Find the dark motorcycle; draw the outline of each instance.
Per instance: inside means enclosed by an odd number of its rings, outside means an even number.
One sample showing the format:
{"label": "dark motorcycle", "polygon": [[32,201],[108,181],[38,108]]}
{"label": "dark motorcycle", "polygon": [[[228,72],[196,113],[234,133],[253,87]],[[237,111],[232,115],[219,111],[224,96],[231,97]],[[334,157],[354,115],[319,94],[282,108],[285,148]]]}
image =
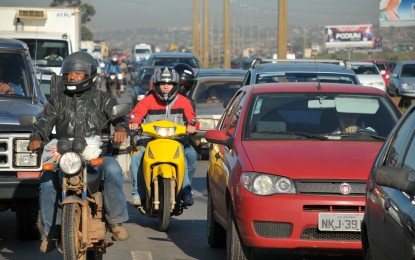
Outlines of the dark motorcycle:
{"label": "dark motorcycle", "polygon": [[[105,254],[107,247],[112,245],[113,240],[110,234],[107,235],[108,226],[105,217],[103,204],[102,183],[102,173],[92,172],[88,172],[89,166],[99,165],[104,163],[103,158],[93,156],[89,159],[85,159],[82,154],[87,147],[87,143],[85,138],[76,138],[72,140],[66,138],[58,140],[56,145],[58,156],[53,158],[52,162],[43,163],[42,168],[49,171],[63,171],[62,188],[62,198],[61,241],[57,242],[57,249],[64,255],[64,259],[77,260],[92,259],[90,260],[102,259],[102,255]],[[112,119],[128,114],[129,110],[129,106],[123,103],[122,105],[114,106],[112,110]],[[111,136],[101,136],[101,142],[110,142]]]}
{"label": "dark motorcycle", "polygon": [[121,73],[117,74],[118,73],[108,73],[106,77],[106,86],[107,92],[112,93],[110,94],[114,97],[120,97],[121,94],[120,89],[122,83],[122,79],[123,77]]}

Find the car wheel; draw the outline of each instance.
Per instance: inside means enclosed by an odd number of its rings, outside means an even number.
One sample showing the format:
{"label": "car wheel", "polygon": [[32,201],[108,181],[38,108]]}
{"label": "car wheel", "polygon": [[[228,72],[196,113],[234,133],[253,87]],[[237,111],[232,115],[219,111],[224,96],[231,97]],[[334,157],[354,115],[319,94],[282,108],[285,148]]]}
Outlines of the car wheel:
{"label": "car wheel", "polygon": [[361,237],[362,247],[362,251],[363,259],[366,260],[372,260],[371,254],[370,251],[368,238],[366,224],[365,226],[365,222],[362,223]]}
{"label": "car wheel", "polygon": [[20,200],[16,208],[16,228],[17,238],[20,240],[36,240],[40,238],[40,229],[41,225],[40,220],[40,214],[38,200],[36,199],[30,199],[26,200]]}
{"label": "car wheel", "polygon": [[231,209],[228,210],[227,223],[227,228],[226,247],[227,259],[230,260],[246,260],[251,259],[251,255],[252,249],[244,245],[240,238]]}
{"label": "car wheel", "polygon": [[207,149],[201,149],[200,152],[201,160],[209,160],[209,150]]}
{"label": "car wheel", "polygon": [[207,230],[208,242],[211,247],[214,248],[224,247],[226,244],[226,234],[224,228],[217,223],[214,216],[213,212],[213,208],[211,196],[210,192],[208,192],[207,216]]}

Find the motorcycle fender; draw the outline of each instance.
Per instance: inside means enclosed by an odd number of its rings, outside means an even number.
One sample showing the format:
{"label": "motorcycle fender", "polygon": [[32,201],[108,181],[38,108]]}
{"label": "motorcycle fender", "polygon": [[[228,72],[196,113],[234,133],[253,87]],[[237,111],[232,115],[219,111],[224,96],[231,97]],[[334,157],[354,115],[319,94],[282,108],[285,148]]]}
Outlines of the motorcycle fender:
{"label": "motorcycle fender", "polygon": [[83,203],[83,200],[80,198],[76,196],[70,196],[66,198],[62,201],[61,205],[62,203],[62,205],[66,204],[77,203],[81,205],[82,207]]}
{"label": "motorcycle fender", "polygon": [[152,178],[153,180],[157,178],[157,176],[159,176],[166,179],[172,178],[176,178],[176,168],[173,166],[169,164],[162,164],[155,166],[153,169],[153,174]]}

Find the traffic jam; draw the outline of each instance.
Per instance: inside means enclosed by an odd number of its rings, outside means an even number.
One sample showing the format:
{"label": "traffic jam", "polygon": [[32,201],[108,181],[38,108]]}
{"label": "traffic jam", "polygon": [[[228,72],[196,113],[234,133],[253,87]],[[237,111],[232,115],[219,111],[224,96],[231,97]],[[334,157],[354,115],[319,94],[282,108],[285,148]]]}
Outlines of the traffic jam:
{"label": "traffic jam", "polygon": [[[339,3],[345,10],[366,13],[363,17],[331,15],[336,4],[330,3],[320,21],[304,20],[303,24],[294,24],[292,14],[301,12],[301,4],[284,0],[255,3],[245,0],[195,0],[185,7],[178,3],[169,10],[184,8],[188,25],[182,27],[172,18],[171,25],[162,29],[156,24],[103,30],[96,23],[105,8],[94,1],[41,1],[37,3],[5,1],[0,10],[0,220],[0,246],[0,259],[31,257],[35,259],[192,259],[339,259],[390,260],[415,259],[415,159],[415,96],[415,36],[411,34],[415,25],[414,0]],[[152,6],[148,3],[122,3],[132,8],[142,4],[143,11]],[[155,0],[162,10],[173,4]],[[326,1],[316,0],[316,5],[323,10]],[[268,16],[273,16],[273,27],[268,28]],[[159,250],[168,240],[172,245]]]}

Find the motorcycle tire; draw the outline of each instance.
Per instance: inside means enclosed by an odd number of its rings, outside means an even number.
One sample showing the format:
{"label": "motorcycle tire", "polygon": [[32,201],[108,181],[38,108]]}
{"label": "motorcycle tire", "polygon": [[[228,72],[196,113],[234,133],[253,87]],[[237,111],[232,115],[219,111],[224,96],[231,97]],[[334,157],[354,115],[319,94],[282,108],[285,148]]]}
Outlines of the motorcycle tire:
{"label": "motorcycle tire", "polygon": [[171,190],[171,179],[166,179],[162,178],[160,181],[161,186],[160,193],[160,208],[158,216],[159,218],[159,231],[164,232],[168,230],[170,222],[170,210],[172,206],[171,197],[172,197]]}
{"label": "motorcycle tire", "polygon": [[69,260],[74,260],[81,259],[83,258],[78,258],[78,254],[80,250],[81,243],[81,239],[82,239],[79,235],[82,229],[81,221],[82,217],[82,211],[80,205],[76,203],[69,204],[64,204],[62,212],[62,235],[61,233],[62,239],[62,247],[63,251],[64,259]]}

